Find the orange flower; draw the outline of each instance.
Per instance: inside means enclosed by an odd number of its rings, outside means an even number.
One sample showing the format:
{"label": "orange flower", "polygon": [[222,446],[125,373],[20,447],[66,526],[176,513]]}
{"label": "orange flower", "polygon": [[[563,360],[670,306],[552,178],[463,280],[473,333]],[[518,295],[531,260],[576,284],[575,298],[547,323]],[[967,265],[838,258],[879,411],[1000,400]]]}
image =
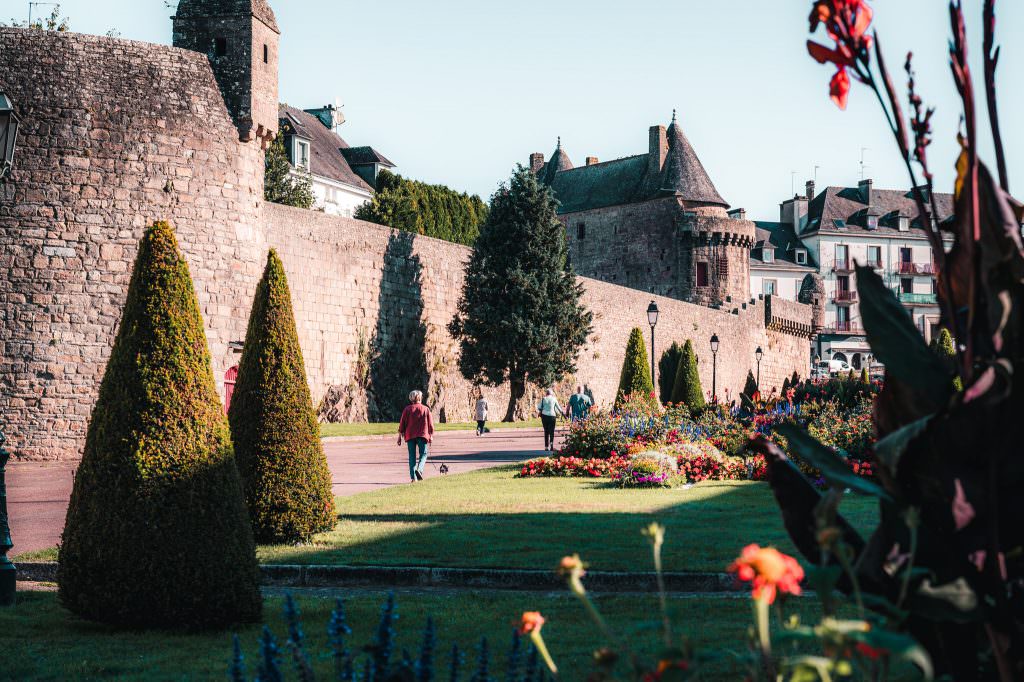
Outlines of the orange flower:
{"label": "orange flower", "polygon": [[728,571],[736,574],[740,580],[753,583],[752,596],[756,599],[764,599],[770,604],[774,602],[778,592],[797,595],[801,593],[800,582],[804,577],[804,571],[793,557],[784,554],[771,547],[762,548],[755,543],[744,548],[741,555],[728,567]]}
{"label": "orange flower", "polygon": [[538,612],[524,612],[522,615],[521,623],[518,629],[519,634],[524,635],[535,632],[539,633],[542,627],[545,622],[545,618]]}
{"label": "orange flower", "polygon": [[561,559],[559,566],[559,573],[563,575],[569,575],[579,570],[581,576],[584,574],[584,565],[578,554],[575,554],[571,556],[566,556]]}

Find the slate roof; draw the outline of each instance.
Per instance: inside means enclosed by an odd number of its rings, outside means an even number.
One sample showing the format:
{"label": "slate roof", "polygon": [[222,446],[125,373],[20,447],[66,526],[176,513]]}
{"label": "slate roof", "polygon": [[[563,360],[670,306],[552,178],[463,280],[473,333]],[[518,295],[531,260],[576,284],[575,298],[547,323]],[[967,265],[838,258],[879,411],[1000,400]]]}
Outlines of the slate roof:
{"label": "slate roof", "polygon": [[379,152],[370,146],[362,146],[360,147],[350,147],[342,148],[341,152],[351,166],[355,166],[373,164],[380,164],[390,168],[396,165],[391,162]]}
{"label": "slate roof", "polygon": [[661,196],[677,196],[685,201],[729,207],[718,192],[678,123],[674,119],[666,134],[669,146],[663,169],[653,177],[649,167],[649,153],[574,168],[560,141],[550,160],[536,173],[540,181],[550,186],[560,203],[559,213],[569,213],[644,201]]}
{"label": "slate roof", "polygon": [[250,15],[255,17],[280,34],[280,31],[273,11],[266,0],[180,0],[175,16],[185,18],[197,18],[201,17]]}
{"label": "slate roof", "polygon": [[[795,235],[790,225],[786,223],[763,221],[755,221],[755,244],[751,253],[751,267],[768,269],[803,270],[810,272],[817,271],[812,262],[812,254]],[[774,247],[774,262],[766,263],[761,259],[762,248],[766,246]],[[803,248],[807,253],[807,264],[796,263],[795,248]]]}
{"label": "slate roof", "polygon": [[311,171],[313,175],[349,185],[367,192],[373,191],[369,184],[360,177],[352,168],[344,153],[350,148],[347,142],[333,131],[324,126],[316,116],[286,105],[280,105],[279,110],[282,133],[287,136],[295,134],[310,141],[310,155]]}
{"label": "slate roof", "polygon": [[681,127],[674,118],[667,132],[669,147],[660,187],[663,192],[671,192],[688,201],[720,205],[727,208],[728,204],[717,191],[690,143],[683,132]]}
{"label": "slate roof", "polygon": [[[856,232],[894,236],[909,234],[898,230],[898,219],[900,215],[910,218],[910,232],[923,237],[924,230],[918,219],[918,212],[911,190],[893,190],[871,189],[870,204],[866,203],[859,188],[829,186],[812,200],[808,207],[808,223],[804,234],[812,232],[849,234]],[[939,213],[939,223],[953,216],[953,194],[935,193],[935,200]],[[870,215],[879,217],[878,230],[867,230],[866,218]]]}

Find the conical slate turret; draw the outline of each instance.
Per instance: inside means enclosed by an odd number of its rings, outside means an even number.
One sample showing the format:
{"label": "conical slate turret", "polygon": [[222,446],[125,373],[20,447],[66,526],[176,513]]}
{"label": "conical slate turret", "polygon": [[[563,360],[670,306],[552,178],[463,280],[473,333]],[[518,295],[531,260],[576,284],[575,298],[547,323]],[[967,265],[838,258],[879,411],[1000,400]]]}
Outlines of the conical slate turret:
{"label": "conical slate turret", "polygon": [[661,192],[674,194],[686,201],[717,205],[728,208],[728,204],[719,194],[677,121],[673,111],[673,119],[667,133],[669,147],[659,188]]}
{"label": "conical slate turret", "polygon": [[560,136],[559,136],[556,149],[551,158],[544,168],[542,182],[549,185],[553,182],[556,173],[575,168],[568,156],[562,148]]}

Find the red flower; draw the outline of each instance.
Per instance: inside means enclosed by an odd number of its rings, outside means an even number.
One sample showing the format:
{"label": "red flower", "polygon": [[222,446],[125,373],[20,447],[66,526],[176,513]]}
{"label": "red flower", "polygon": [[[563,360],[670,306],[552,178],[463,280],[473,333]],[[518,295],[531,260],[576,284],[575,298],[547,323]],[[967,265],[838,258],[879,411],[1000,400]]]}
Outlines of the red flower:
{"label": "red flower", "polygon": [[888,651],[882,648],[875,648],[863,642],[861,642],[856,645],[857,652],[863,656],[871,660],[877,660],[884,656],[888,655]]}
{"label": "red flower", "polygon": [[770,604],[774,602],[778,592],[797,595],[801,593],[800,582],[804,577],[804,571],[794,558],[784,554],[773,548],[762,548],[755,543],[744,548],[741,555],[726,570],[737,574],[740,580],[753,583],[752,596],[756,599],[764,599]]}
{"label": "red flower", "polygon": [[836,65],[837,71],[830,82],[830,97],[841,109],[845,109],[850,88],[850,78],[846,68],[853,68],[856,76],[860,80],[858,62],[868,63],[872,37],[866,34],[873,18],[873,11],[864,0],[816,0],[810,16],[810,32],[814,32],[820,24],[824,25],[829,36],[835,43],[834,49],[809,40],[807,44],[809,54],[821,64],[830,63]]}
{"label": "red flower", "polygon": [[545,622],[545,618],[538,612],[524,612],[518,630],[521,635],[525,635],[535,631],[539,631]]}

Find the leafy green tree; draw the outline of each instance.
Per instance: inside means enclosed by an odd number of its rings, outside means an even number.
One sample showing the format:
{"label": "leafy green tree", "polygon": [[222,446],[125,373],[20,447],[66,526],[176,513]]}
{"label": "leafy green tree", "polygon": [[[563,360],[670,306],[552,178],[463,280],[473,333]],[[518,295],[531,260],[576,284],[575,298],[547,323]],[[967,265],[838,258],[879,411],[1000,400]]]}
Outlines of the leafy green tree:
{"label": "leafy green tree", "polygon": [[755,392],[758,392],[758,385],[752,370],[748,370],[748,374],[746,378],[744,387],[743,394],[749,397],[753,396]]}
{"label": "leafy green tree", "polygon": [[312,208],[314,203],[311,178],[309,174],[300,170],[295,174],[287,155],[282,135],[278,135],[265,154],[264,196],[266,201],[306,209]]}
{"label": "leafy green tree", "polygon": [[433,185],[404,178],[385,169],[378,174],[376,191],[372,200],[359,208],[355,214],[357,218],[413,233],[471,246],[475,242],[488,215],[487,205],[477,196],[457,192],[443,185]]}
{"label": "leafy green tree", "polygon": [[701,385],[696,357],[693,347],[692,341],[688,339],[684,344],[674,383],[671,401],[675,403],[683,403],[690,409],[691,413],[695,414],[705,407],[704,393]]}
{"label": "leafy green tree", "polygon": [[254,544],[228,428],[214,381],[202,317],[186,261],[179,250],[171,226],[157,222],[143,236],[127,294],[123,316],[91,416],[83,458],[76,474],[66,519],[58,565],[59,598],[66,608],[84,618],[127,627],[211,628],[258,619],[262,605]]}
{"label": "leafy green tree", "polygon": [[468,380],[493,386],[510,382],[510,401],[503,420],[512,421],[516,416],[516,406],[525,394],[527,380],[539,386],[548,385],[576,371],[576,360],[591,331],[592,315],[580,302],[584,292],[569,263],[564,229],[556,214],[557,204],[549,188],[539,184],[533,173],[519,165],[507,184],[502,184],[492,198],[490,211],[470,258],[458,310],[448,329],[461,346],[460,370]]}
{"label": "leafy green tree", "polygon": [[673,341],[672,345],[662,354],[658,364],[658,373],[659,395],[662,403],[667,403],[671,401],[672,397],[672,391],[678,369],[679,363],[682,357],[682,348],[677,342]]}
{"label": "leafy green tree", "polygon": [[617,405],[627,396],[631,394],[640,394],[647,397],[653,396],[654,390],[653,384],[650,374],[649,361],[642,330],[636,327],[631,331],[626,347],[616,400]]}
{"label": "leafy green tree", "polygon": [[319,425],[311,398],[295,323],[290,293],[282,262],[275,251],[271,248],[263,276],[257,287],[228,417],[235,446],[235,455],[256,540],[261,543],[306,542],[316,533],[331,529],[336,523],[330,474],[320,439]]}

